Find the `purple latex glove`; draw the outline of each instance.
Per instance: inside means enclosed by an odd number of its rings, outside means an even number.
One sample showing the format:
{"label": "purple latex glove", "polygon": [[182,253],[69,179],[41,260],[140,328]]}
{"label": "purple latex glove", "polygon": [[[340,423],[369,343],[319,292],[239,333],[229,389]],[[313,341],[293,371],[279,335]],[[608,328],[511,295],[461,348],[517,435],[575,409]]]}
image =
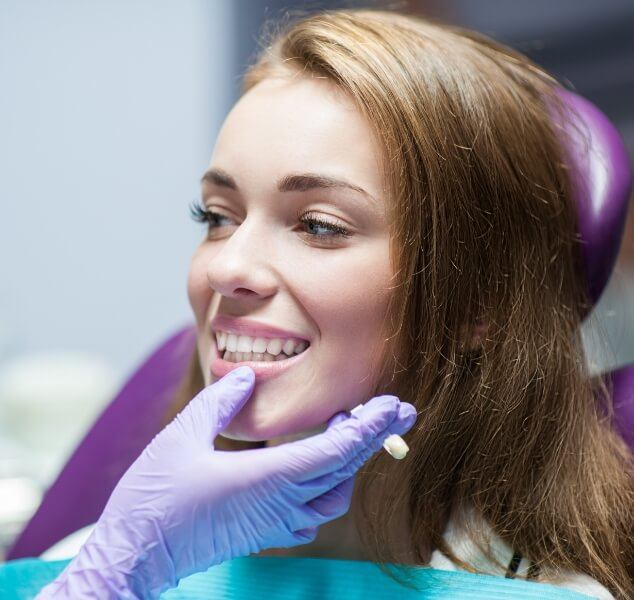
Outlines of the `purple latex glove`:
{"label": "purple latex glove", "polygon": [[64,571],[38,594],[37,600],[48,598],[157,598],[164,590],[176,586],[181,578],[236,557],[245,556],[272,547],[289,547],[310,543],[316,538],[318,526],[346,514],[350,505],[355,473],[391,433],[401,434],[410,429],[416,418],[415,408],[393,396],[374,397],[352,416],[340,412],[330,419],[326,432],[277,446],[238,451],[215,451],[213,441],[245,404],[252,392],[255,378],[253,370],[246,366],[235,369],[215,383],[206,387],[155,437],[117,483],[90,537]]}

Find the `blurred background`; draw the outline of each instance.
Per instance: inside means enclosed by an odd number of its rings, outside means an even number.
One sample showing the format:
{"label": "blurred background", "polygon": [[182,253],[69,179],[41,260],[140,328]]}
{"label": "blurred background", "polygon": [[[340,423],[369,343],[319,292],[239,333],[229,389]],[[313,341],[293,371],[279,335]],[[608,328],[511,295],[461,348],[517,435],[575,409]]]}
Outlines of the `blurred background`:
{"label": "blurred background", "polygon": [[[397,2],[293,2],[234,0],[114,0],[0,0],[0,257],[0,557],[37,507],[42,495],[93,422],[131,374],[161,341],[192,320],[185,290],[189,258],[204,234],[204,226],[189,219],[189,204],[199,193],[199,179],[209,160],[222,121],[238,97],[241,75],[253,58],[264,22],[290,11],[363,6],[386,6],[474,28],[523,52],[600,107],[618,128],[634,157],[634,2],[630,0],[531,0],[450,0]],[[589,363],[598,372],[634,361],[634,215],[630,212],[619,262],[608,288],[583,331]]]}

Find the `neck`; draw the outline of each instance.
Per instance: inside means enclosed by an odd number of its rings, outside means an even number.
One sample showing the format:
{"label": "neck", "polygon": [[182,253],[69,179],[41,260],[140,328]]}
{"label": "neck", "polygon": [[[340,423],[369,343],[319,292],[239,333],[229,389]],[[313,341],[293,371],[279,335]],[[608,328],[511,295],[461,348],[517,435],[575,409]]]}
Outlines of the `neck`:
{"label": "neck", "polygon": [[265,441],[264,444],[267,447],[277,446],[286,443],[306,438],[311,437],[326,430],[327,426],[326,424],[320,426],[313,429],[294,434],[279,437],[270,439]]}

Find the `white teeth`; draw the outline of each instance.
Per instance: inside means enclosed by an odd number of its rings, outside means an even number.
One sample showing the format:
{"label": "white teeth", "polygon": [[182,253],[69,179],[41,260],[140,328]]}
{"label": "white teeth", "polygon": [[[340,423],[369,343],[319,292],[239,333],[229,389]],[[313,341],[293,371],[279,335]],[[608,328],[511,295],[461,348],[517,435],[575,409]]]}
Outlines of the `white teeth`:
{"label": "white teeth", "polygon": [[220,331],[216,331],[216,342],[218,351],[221,353],[226,350],[232,355],[236,353],[243,354],[253,354],[265,356],[271,355],[273,358],[282,354],[286,357],[303,352],[309,345],[307,341],[294,338],[285,339],[279,338],[268,338],[258,337],[254,338],[247,335],[241,335]]}
{"label": "white teeth", "polygon": [[231,352],[227,350],[222,355],[223,360],[236,363],[239,362],[254,361],[269,362],[286,358],[285,354],[281,354],[277,357],[267,353],[251,353]]}
{"label": "white teeth", "polygon": [[281,352],[282,348],[282,339],[275,338],[268,341],[267,348],[267,352],[273,355],[277,355]]}
{"label": "white teeth", "polygon": [[252,350],[255,353],[262,353],[266,352],[267,348],[267,340],[264,338],[258,337],[253,341],[253,345]]}
{"label": "white teeth", "polygon": [[230,352],[235,352],[237,349],[237,336],[233,334],[227,334],[226,347]]}
{"label": "white teeth", "polygon": [[239,335],[237,343],[237,352],[252,352],[252,338],[244,335]]}
{"label": "white teeth", "polygon": [[226,346],[227,334],[226,332],[217,332],[216,336],[217,338],[217,342],[218,350],[220,351],[224,350]]}

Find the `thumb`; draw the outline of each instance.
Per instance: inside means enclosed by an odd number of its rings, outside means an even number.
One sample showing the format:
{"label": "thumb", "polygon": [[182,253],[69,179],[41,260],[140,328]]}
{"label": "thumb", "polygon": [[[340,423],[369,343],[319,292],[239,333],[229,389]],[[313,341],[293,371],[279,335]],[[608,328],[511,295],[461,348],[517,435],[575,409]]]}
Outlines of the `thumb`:
{"label": "thumb", "polygon": [[215,436],[225,428],[242,408],[251,395],[254,386],[255,376],[253,369],[247,366],[241,366],[231,371],[218,381],[211,386],[213,390],[215,413],[216,417],[214,431]]}
{"label": "thumb", "polygon": [[327,428],[328,430],[339,423],[344,421],[348,418],[349,418],[347,414],[344,412],[338,412],[328,420],[327,424]]}

